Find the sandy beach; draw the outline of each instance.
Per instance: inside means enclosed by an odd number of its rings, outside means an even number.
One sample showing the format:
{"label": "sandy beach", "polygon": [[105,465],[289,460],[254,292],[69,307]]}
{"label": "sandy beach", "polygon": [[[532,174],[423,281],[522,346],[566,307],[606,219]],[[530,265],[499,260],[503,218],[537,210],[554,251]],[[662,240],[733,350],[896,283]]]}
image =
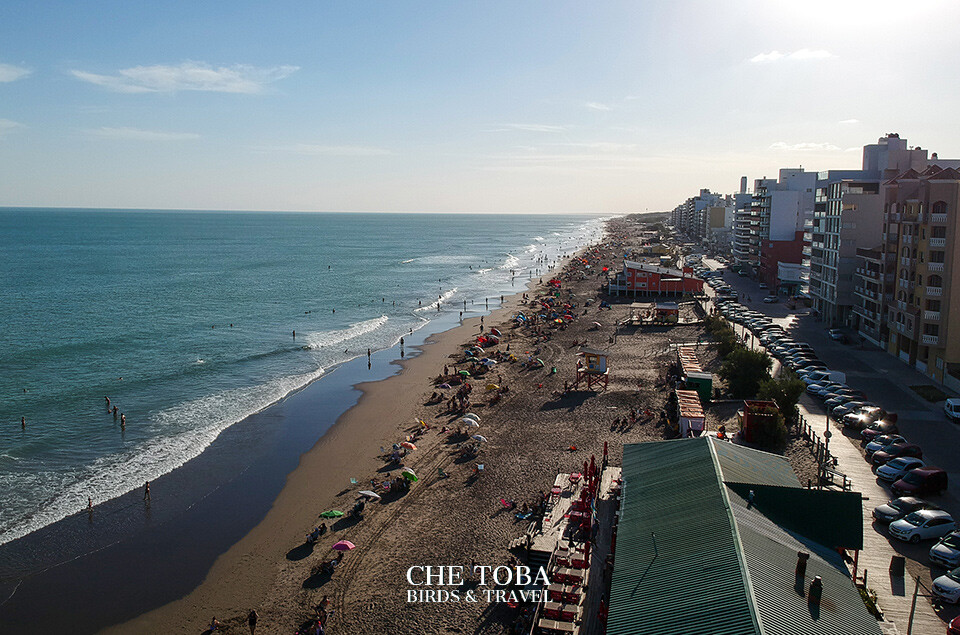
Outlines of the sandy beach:
{"label": "sandy beach", "polygon": [[[698,341],[700,326],[680,326],[655,332],[620,328],[613,345],[614,324],[628,315],[629,304],[613,304],[609,310],[583,304],[598,297],[603,265],[618,271],[624,247],[632,243],[638,225],[631,218],[611,220],[604,244],[590,248],[589,270],[578,259],[565,265],[562,290],[574,292],[577,318],[560,329],[543,328],[548,340],[526,328],[514,328],[512,317],[525,307],[522,293],[505,299],[503,307],[482,319],[470,319],[454,329],[430,337],[418,356],[401,362],[402,372],[383,381],[361,384],[362,398],[305,454],[264,519],[216,561],[203,582],[185,597],[105,631],[109,633],[197,633],[217,617],[223,632],[247,632],[246,618],[251,608],[259,612],[258,632],[291,633],[308,625],[324,595],[329,601],[328,633],[502,633],[508,631],[516,613],[504,604],[468,603],[448,604],[406,603],[406,570],[413,565],[505,564],[510,541],[523,533],[525,525],[505,510],[499,499],[528,502],[550,486],[558,472],[576,470],[593,455],[599,460],[607,441],[612,465],[620,464],[622,443],[664,439],[666,432],[655,420],[630,422],[630,410],[659,412],[666,399],[663,372],[675,354],[670,344]],[[457,425],[445,402],[430,402],[445,365],[452,374],[463,368],[464,346],[494,326],[504,334],[499,345],[485,352],[515,353],[521,361],[500,363],[474,382],[470,409],[481,418],[479,432],[488,439],[477,459],[460,460],[456,446],[466,438],[443,428]],[[430,428],[415,441],[417,448],[402,460],[421,477],[408,491],[367,505],[364,520],[328,520],[331,529],[311,549],[303,539],[325,510],[349,510],[360,491],[399,473],[399,465],[388,463],[378,455],[418,429],[422,419]],[[575,376],[578,346],[585,345],[609,350],[610,386],[602,392],[580,390],[561,394]],[[319,563],[338,554],[330,546],[343,539],[357,544],[331,576],[315,574]],[[735,403],[710,409],[707,427],[714,428],[735,413]],[[802,451],[787,451],[802,481],[810,463]],[[700,358],[708,370],[715,370],[715,354],[703,345]],[[491,382],[507,389],[494,404],[484,386]],[[531,356],[541,359],[544,367],[526,368],[521,362]],[[474,473],[477,462],[485,466],[478,478]]]}

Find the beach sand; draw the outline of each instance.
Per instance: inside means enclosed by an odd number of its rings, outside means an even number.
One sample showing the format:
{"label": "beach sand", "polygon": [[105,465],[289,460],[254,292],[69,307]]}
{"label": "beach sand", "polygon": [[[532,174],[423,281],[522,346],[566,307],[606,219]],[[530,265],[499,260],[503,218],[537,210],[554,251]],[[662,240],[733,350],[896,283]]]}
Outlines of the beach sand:
{"label": "beach sand", "polygon": [[[500,346],[525,358],[525,350],[545,361],[545,369],[527,369],[501,362],[487,375],[510,389],[495,406],[487,404],[486,377],[474,381],[471,410],[481,417],[480,433],[489,439],[477,460],[459,462],[455,439],[439,430],[456,419],[441,405],[425,405],[444,366],[462,358],[463,346],[480,334],[480,319],[467,319],[461,326],[429,338],[418,357],[400,362],[404,371],[383,381],[359,385],[364,395],[302,458],[264,520],[217,560],[202,584],[185,597],[105,631],[109,633],[197,633],[216,615],[224,632],[247,633],[246,616],[255,607],[260,615],[258,632],[290,634],[306,624],[324,595],[330,600],[327,633],[506,633],[516,613],[503,603],[407,603],[407,569],[414,565],[506,564],[507,546],[527,528],[502,506],[499,500],[533,501],[541,490],[548,490],[558,472],[578,471],[594,455],[599,463],[605,441],[609,442],[610,464],[619,465],[623,443],[665,439],[665,430],[654,422],[629,424],[626,420],[629,409],[660,411],[667,394],[661,378],[674,355],[671,343],[696,341],[701,327],[682,326],[651,333],[620,329],[615,345],[610,343],[616,321],[628,316],[629,302],[601,312],[594,303],[583,316],[583,300],[598,296],[600,262],[616,272],[622,263],[612,256],[624,249],[602,248],[603,258],[563,283],[578,297],[577,319],[546,342],[536,342],[526,330],[511,328],[511,318],[521,306],[521,294],[506,299],[503,308],[484,318],[485,331],[497,325],[505,335]],[[378,454],[416,429],[419,418],[431,426],[403,462],[421,477],[407,494],[367,505],[364,520],[327,522],[332,528],[312,550],[304,545],[305,534],[320,521],[318,514],[329,509],[349,510],[359,490],[371,488],[370,479],[398,475]],[[576,342],[609,351],[610,386],[603,392],[580,390],[561,398],[556,393],[575,378]],[[357,544],[330,578],[313,574],[318,563],[335,555],[329,548],[340,539]],[[611,221],[606,243],[630,243],[638,226],[629,218]],[[799,443],[788,453],[803,483],[812,463]],[[716,370],[715,354],[704,345],[701,358],[708,370]],[[714,426],[731,415],[729,406],[709,415]],[[472,468],[480,461],[486,468],[476,479]],[[450,478],[439,478],[437,469],[442,467]]]}

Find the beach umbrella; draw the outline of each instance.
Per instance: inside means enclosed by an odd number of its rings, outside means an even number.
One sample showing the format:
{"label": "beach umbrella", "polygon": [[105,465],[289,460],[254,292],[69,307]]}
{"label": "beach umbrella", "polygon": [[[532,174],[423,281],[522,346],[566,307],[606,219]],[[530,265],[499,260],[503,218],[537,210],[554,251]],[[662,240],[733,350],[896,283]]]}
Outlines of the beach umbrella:
{"label": "beach umbrella", "polygon": [[356,546],[355,544],[349,541],[345,540],[341,540],[333,545],[332,549],[339,551],[346,551],[354,549]]}
{"label": "beach umbrella", "polygon": [[488,442],[487,438],[481,435],[477,434],[478,435],[473,435],[471,438],[480,442]]}
{"label": "beach umbrella", "polygon": [[480,361],[477,357],[470,355],[472,356],[467,356],[465,359],[465,361],[470,362],[475,362]]}
{"label": "beach umbrella", "polygon": [[497,362],[497,361],[491,359],[486,361],[481,361],[481,363],[488,367],[496,366]]}
{"label": "beach umbrella", "polygon": [[460,418],[459,423],[468,427],[479,427],[480,425],[478,422],[472,419],[461,419]]}
{"label": "beach umbrella", "polygon": [[472,419],[473,419],[479,423],[481,421],[480,420],[479,416],[474,413],[470,412],[472,413],[467,413],[463,415],[463,418]]}
{"label": "beach umbrella", "polygon": [[401,470],[402,475],[406,480],[414,482],[418,480],[418,478],[414,471],[410,468],[406,467]]}
{"label": "beach umbrella", "polygon": [[492,328],[491,331],[492,334],[496,336],[501,336],[502,334],[500,330],[496,328]]}
{"label": "beach umbrella", "polygon": [[341,517],[345,514],[341,511],[337,510],[330,510],[324,512],[320,514],[320,517],[329,518],[336,518]]}
{"label": "beach umbrella", "polygon": [[368,490],[364,490],[357,493],[360,495],[376,500],[380,500],[381,496],[372,491]]}
{"label": "beach umbrella", "polygon": [[490,383],[486,385],[486,391],[493,391],[498,389],[499,388],[498,384]]}
{"label": "beach umbrella", "polygon": [[593,325],[598,328],[602,327],[602,324],[598,322],[593,322]]}
{"label": "beach umbrella", "polygon": [[465,377],[469,377],[472,375],[468,372],[470,371],[462,370],[460,370],[458,374]]}
{"label": "beach umbrella", "polygon": [[487,338],[489,343],[493,345],[499,344],[501,339],[497,336],[492,335]]}
{"label": "beach umbrella", "polygon": [[563,320],[559,318],[557,318],[553,320],[554,323],[561,324],[563,323]]}
{"label": "beach umbrella", "polygon": [[404,448],[412,450],[417,450],[416,446],[413,443],[406,441],[403,442],[399,445]]}
{"label": "beach umbrella", "polygon": [[452,386],[448,383],[443,383],[439,385],[438,388],[443,389],[450,389],[451,387]]}

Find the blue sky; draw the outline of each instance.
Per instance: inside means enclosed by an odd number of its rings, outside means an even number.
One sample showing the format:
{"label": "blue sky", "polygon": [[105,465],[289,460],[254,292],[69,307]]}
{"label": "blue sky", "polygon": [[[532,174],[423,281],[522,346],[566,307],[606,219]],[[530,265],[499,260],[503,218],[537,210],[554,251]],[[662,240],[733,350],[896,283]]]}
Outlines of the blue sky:
{"label": "blue sky", "polygon": [[740,177],[774,176],[780,167],[858,168],[861,146],[891,131],[949,158],[960,157],[960,130],[952,123],[960,97],[955,75],[960,2],[933,0],[909,6],[887,0],[587,2],[128,2],[6,2],[0,12],[0,205],[214,209],[480,212],[628,212],[671,208],[704,186],[723,193],[736,189]]}

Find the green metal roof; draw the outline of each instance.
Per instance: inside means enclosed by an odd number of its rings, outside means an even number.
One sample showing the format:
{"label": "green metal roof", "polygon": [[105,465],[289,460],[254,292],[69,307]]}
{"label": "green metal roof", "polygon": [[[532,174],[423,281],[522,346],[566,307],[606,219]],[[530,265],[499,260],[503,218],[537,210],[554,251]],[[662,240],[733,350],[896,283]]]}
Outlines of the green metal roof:
{"label": "green metal roof", "polygon": [[607,633],[621,635],[688,633],[695,624],[697,632],[717,635],[758,633],[757,620],[749,597],[744,569],[731,525],[732,520],[722,495],[712,454],[707,443],[698,439],[624,445],[623,473],[624,486],[609,607]]}
{"label": "green metal roof", "polygon": [[754,506],[764,515],[783,527],[828,547],[858,550],[863,548],[863,527],[862,500],[860,492],[850,492],[773,486],[761,484],[727,483],[730,489],[742,498],[747,500],[750,490],[754,492]]}
{"label": "green metal roof", "polygon": [[[878,627],[865,608],[835,552],[777,524],[758,505],[749,509],[737,483],[752,483],[754,489],[772,483],[802,491],[788,463],[781,458],[706,437],[624,446],[622,503],[610,599],[607,632],[612,635],[707,633],[714,635],[746,635],[879,633]],[[815,616],[794,588],[793,573],[798,550],[811,552],[806,587],[814,575],[824,576],[824,601]]]}

